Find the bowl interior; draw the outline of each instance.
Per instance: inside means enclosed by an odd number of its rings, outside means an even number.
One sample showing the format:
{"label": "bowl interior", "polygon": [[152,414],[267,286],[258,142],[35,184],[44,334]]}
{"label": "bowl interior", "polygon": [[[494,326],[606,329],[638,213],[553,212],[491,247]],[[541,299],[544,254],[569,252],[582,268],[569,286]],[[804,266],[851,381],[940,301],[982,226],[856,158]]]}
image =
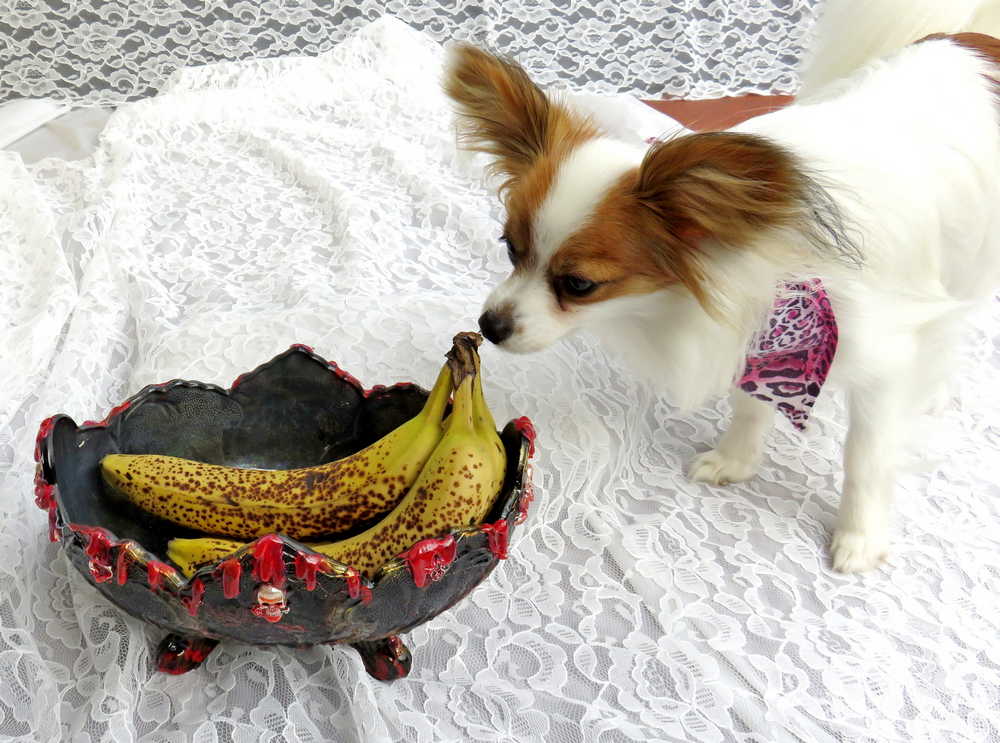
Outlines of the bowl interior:
{"label": "bowl interior", "polygon": [[315,465],[332,461],[364,448],[415,415],[422,407],[428,393],[413,385],[378,388],[366,393],[355,381],[310,352],[294,348],[239,379],[232,390],[202,383],[178,381],[146,388],[129,401],[126,408],[102,425],[77,427],[71,419],[61,415],[55,420],[45,459],[58,464],[56,477],[65,519],[69,522],[105,527],[121,539],[135,539],[148,550],[163,557],[168,539],[197,533],[157,518],[104,489],[98,463],[108,453],[155,453],[232,466],[282,469]]}

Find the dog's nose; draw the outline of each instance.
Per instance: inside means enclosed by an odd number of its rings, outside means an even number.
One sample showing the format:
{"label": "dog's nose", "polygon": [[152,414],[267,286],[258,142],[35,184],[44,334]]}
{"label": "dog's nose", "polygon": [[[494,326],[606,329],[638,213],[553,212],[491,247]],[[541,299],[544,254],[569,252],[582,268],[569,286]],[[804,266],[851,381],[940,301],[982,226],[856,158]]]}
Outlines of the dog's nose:
{"label": "dog's nose", "polygon": [[510,312],[488,310],[481,315],[479,319],[479,325],[481,333],[491,342],[495,344],[499,344],[506,340],[512,334],[514,327],[513,319]]}

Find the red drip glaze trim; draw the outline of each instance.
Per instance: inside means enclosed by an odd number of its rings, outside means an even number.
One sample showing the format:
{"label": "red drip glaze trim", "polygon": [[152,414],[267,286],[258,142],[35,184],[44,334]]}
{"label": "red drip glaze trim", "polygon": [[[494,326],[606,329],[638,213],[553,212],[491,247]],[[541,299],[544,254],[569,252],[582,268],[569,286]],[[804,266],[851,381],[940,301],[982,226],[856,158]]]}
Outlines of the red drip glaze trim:
{"label": "red drip glaze trim", "polygon": [[216,641],[205,639],[193,640],[185,651],[185,655],[189,660],[190,663],[199,665],[203,662],[216,646]]}
{"label": "red drip glaze trim", "polygon": [[223,594],[226,599],[232,599],[239,595],[240,591],[240,582],[242,571],[242,566],[240,560],[236,558],[229,558],[221,563],[219,567],[222,573],[222,582]]}
{"label": "red drip glaze trim", "polygon": [[106,416],[101,421],[93,420],[85,420],[80,426],[80,428],[97,427],[106,427],[113,418],[130,408],[132,404],[132,400],[127,400],[112,408]]}
{"label": "red drip glaze trim", "polygon": [[372,677],[382,681],[389,681],[405,677],[408,673],[411,661],[409,652],[397,636],[391,636],[382,641],[384,645],[375,649],[370,654],[366,653],[362,656],[366,669]]}
{"label": "red drip glaze trim", "polygon": [[123,586],[127,582],[128,570],[128,562],[129,556],[126,544],[119,545],[115,568],[115,578],[118,585]]}
{"label": "red drip glaze trim", "polygon": [[[381,394],[392,389],[409,389],[417,386],[412,382],[404,382],[396,383],[390,386],[384,385],[376,385],[369,389],[365,388],[358,379],[342,368],[334,361],[322,359],[320,356],[319,359],[324,361],[331,370],[341,379],[356,387],[363,395],[366,399],[372,396]],[[315,348],[307,344],[295,343],[288,348],[292,349],[296,349],[305,351],[316,356]]]}
{"label": "red drip glaze trim", "polygon": [[73,524],[71,528],[76,532],[87,538],[87,544],[85,547],[85,554],[89,557],[93,558],[97,557],[102,558],[108,556],[112,544],[110,533],[106,530],[100,527],[92,527]]}
{"label": "red drip glaze trim", "polygon": [[158,650],[157,667],[159,671],[173,675],[186,673],[200,666],[216,646],[218,641],[205,638],[192,638],[188,639],[172,635],[166,638]]}
{"label": "red drip glaze trim", "polygon": [[298,579],[304,581],[306,590],[311,591],[315,589],[317,582],[317,573],[322,566],[326,564],[326,560],[322,555],[303,553],[297,553],[295,559],[295,574]]}
{"label": "red drip glaze trim", "polygon": [[341,379],[354,386],[366,396],[368,394],[360,382],[352,375],[344,370],[334,361],[327,361],[328,367]]}
{"label": "red drip glaze trim", "polygon": [[100,584],[111,579],[113,575],[111,564],[111,552],[112,544],[110,533],[102,528],[76,525],[70,527],[86,539],[85,553],[89,559],[89,569],[94,580]]}
{"label": "red drip glaze trim", "polygon": [[530,459],[535,456],[535,443],[537,435],[536,429],[531,421],[527,416],[517,418],[514,422],[516,429],[524,436],[528,439],[529,445],[529,450],[528,455]]}
{"label": "red drip glaze trim", "polygon": [[192,584],[192,591],[190,597],[182,597],[181,600],[186,607],[191,617],[196,616],[203,599],[205,591],[205,586],[201,579],[195,579]]}
{"label": "red drip glaze trim", "polygon": [[61,540],[61,530],[59,526],[58,505],[53,497],[48,509],[48,526],[49,532],[48,534],[50,542],[56,543]]}
{"label": "red drip glaze trim", "polygon": [[157,561],[151,561],[147,563],[147,578],[150,589],[155,590],[162,586],[163,575],[172,575],[176,573],[175,569],[171,566],[165,563]]}
{"label": "red drip glaze trim", "polygon": [[419,541],[412,547],[399,555],[407,563],[416,586],[422,589],[429,581],[436,582],[442,578],[455,558],[457,546],[453,534],[439,539],[430,538]]}
{"label": "red drip glaze trim", "polygon": [[230,386],[230,391],[236,390],[249,376],[251,372],[247,372],[239,375],[232,383]]}
{"label": "red drip glaze trim", "polygon": [[132,403],[131,400],[127,400],[111,409],[111,410],[102,422],[105,425],[114,417],[129,409]]}
{"label": "red drip glaze trim", "polygon": [[388,652],[378,659],[383,663],[390,667],[381,669],[382,676],[377,676],[383,680],[405,677],[408,672],[406,662],[409,652],[398,636],[394,635],[387,638]]}
{"label": "red drip glaze trim", "polygon": [[[232,384],[229,387],[229,391],[231,392],[244,383],[251,374],[253,374],[253,370],[252,371],[244,372],[234,379]],[[315,353],[312,346],[308,346],[304,343],[294,343],[288,347],[289,351],[299,350],[309,353]]]}
{"label": "red drip glaze trim", "polygon": [[363,396],[367,399],[377,395],[381,395],[388,391],[396,389],[404,390],[413,388],[417,386],[414,382],[400,382],[389,385],[376,385],[369,389],[363,390]]}
{"label": "red drip glaze trim", "polygon": [[507,559],[508,555],[508,540],[509,528],[508,523],[505,519],[501,519],[493,524],[484,524],[481,528],[483,532],[487,534],[488,546],[492,554],[498,559]]}
{"label": "red drip glaze trim", "polygon": [[48,510],[54,501],[53,492],[53,486],[45,480],[40,465],[37,466],[34,481],[35,505],[42,510]]}
{"label": "red drip glaze trim", "polygon": [[526,473],[526,478],[522,485],[522,492],[518,504],[519,512],[514,524],[519,525],[523,524],[527,520],[529,506],[534,501],[534,486],[530,478]]}
{"label": "red drip glaze trim", "polygon": [[361,589],[361,581],[360,574],[354,567],[349,567],[344,575],[349,597],[354,599],[359,597]]}
{"label": "red drip glaze trim", "polygon": [[264,583],[271,583],[281,588],[285,582],[285,568],[283,554],[283,541],[279,536],[272,534],[259,538],[253,546],[253,555],[254,559],[253,576],[257,581]]}
{"label": "red drip glaze trim", "polygon": [[41,445],[44,439],[50,434],[53,427],[55,415],[45,419],[41,422],[35,440],[34,459],[37,463],[41,461]]}
{"label": "red drip glaze trim", "polygon": [[[316,354],[315,349],[307,344],[296,343],[289,346],[289,350],[300,350],[312,354],[322,361],[341,379],[356,388],[366,399],[372,396],[381,394],[391,389],[409,389],[417,386],[412,382],[404,382],[396,383],[390,386],[384,385],[377,385],[367,390],[357,378],[342,368],[334,361],[324,359]],[[230,392],[235,390],[254,372],[250,371],[239,375],[230,386]]]}

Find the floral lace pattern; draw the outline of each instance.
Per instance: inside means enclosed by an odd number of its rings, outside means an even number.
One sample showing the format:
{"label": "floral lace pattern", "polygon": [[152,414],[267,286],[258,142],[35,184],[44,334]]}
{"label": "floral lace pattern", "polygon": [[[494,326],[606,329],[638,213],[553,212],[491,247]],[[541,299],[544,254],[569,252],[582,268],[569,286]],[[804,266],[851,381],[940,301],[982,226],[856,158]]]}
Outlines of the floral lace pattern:
{"label": "floral lace pattern", "polygon": [[737,93],[795,92],[797,81],[794,70],[818,0],[775,0],[655,2],[648,0],[603,0],[571,4],[539,0],[423,2],[360,0],[333,3],[314,0],[158,0],[146,3],[122,3],[103,0],[21,0],[5,3],[0,26],[0,103],[7,98],[48,96],[87,105],[113,105],[156,93],[173,72],[185,66],[293,54],[317,55],[326,52],[361,27],[384,14],[392,14],[437,40],[466,39],[518,58],[543,84],[559,83],[603,93],[627,92],[646,97],[708,98]]}
{"label": "floral lace pattern", "polygon": [[[483,349],[486,393],[498,419],[529,414],[539,430],[535,503],[505,562],[458,606],[405,636],[415,658],[410,678],[387,685],[369,679],[354,651],[339,648],[273,649],[224,644],[198,670],[180,678],[156,673],[151,656],[163,632],[119,612],[76,576],[46,534],[46,519],[32,498],[32,442],[39,420],[54,412],[95,419],[145,384],[180,377],[224,383],[293,342],[308,343],[370,384],[433,380],[452,334],[473,327],[486,291],[507,272],[498,202],[480,176],[481,160],[456,154],[449,105],[437,88],[443,51],[431,38],[384,18],[321,57],[228,63],[178,73],[163,95],[121,107],[111,118],[95,155],[79,162],[48,160],[27,168],[15,156],[0,156],[0,297],[6,312],[0,331],[5,373],[0,399],[0,740],[26,742],[415,741],[551,743],[629,741],[1000,742],[1000,551],[996,534],[1000,517],[1000,300],[976,318],[948,410],[928,428],[918,468],[900,478],[894,551],[887,566],[866,576],[842,576],[829,570],[826,547],[839,498],[844,409],[834,389],[819,397],[806,438],[782,422],[775,428],[759,478],[723,489],[690,483],[682,473],[694,454],[711,448],[729,414],[724,402],[684,415],[667,406],[584,334],[531,357]],[[575,98],[594,107],[625,136],[651,136],[671,129],[671,121],[634,102]]]}

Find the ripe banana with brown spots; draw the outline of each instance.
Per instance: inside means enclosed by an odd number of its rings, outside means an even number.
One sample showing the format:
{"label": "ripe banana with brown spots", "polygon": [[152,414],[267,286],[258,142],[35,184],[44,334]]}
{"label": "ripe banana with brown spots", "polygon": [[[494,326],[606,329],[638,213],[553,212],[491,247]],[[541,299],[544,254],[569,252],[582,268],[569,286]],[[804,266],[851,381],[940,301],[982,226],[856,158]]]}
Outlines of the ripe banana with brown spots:
{"label": "ripe banana with brown spots", "polygon": [[445,363],[423,409],[417,415],[365,449],[340,460],[317,466],[288,470],[266,470],[237,468],[160,455],[109,454],[100,461],[103,482],[139,507],[163,519],[208,533],[247,539],[279,531],[297,539],[341,533],[389,512],[408,492],[443,436],[442,418],[452,390],[452,372]]}
{"label": "ripe banana with brown spots", "polygon": [[[357,569],[370,578],[390,559],[423,538],[442,535],[456,528],[482,523],[501,488],[506,468],[506,454],[485,404],[479,385],[477,347],[482,338],[476,333],[462,333],[457,336],[449,358],[455,385],[453,409],[445,423],[444,435],[406,496],[384,519],[362,533],[340,541],[308,544],[311,549]],[[167,556],[189,577],[201,565],[215,561],[243,547],[241,543],[203,538],[170,540]]]}
{"label": "ripe banana with brown spots", "polygon": [[215,562],[243,547],[245,543],[214,537],[174,539],[168,542],[167,551],[167,558],[177,565],[183,575],[190,577],[203,565]]}
{"label": "ripe banana with brown spots", "polygon": [[474,423],[477,434],[487,442],[493,459],[492,469],[496,481],[489,486],[498,493],[506,474],[506,451],[498,434],[496,423],[486,402],[482,387],[482,379],[480,358],[474,345],[471,352],[473,357],[475,372],[475,376],[473,384],[473,401]]}

